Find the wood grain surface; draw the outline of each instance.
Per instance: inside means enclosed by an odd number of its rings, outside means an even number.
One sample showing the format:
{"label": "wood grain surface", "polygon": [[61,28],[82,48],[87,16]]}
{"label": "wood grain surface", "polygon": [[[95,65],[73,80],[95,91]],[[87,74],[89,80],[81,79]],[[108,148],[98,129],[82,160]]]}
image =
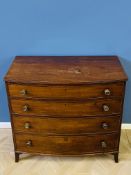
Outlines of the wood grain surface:
{"label": "wood grain surface", "polygon": [[123,81],[127,80],[127,77],[121,65],[117,56],[55,56],[27,56],[21,57],[23,56],[17,56],[11,66],[6,76],[5,77],[5,81],[11,82],[24,83],[22,82],[28,83],[49,84],[85,84],[89,83],[106,82]]}

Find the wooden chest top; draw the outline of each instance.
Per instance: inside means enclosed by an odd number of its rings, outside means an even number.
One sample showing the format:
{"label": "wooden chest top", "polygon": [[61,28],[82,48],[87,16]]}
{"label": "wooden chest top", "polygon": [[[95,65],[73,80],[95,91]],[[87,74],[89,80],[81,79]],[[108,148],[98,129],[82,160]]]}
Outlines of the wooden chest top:
{"label": "wooden chest top", "polygon": [[5,77],[5,81],[9,82],[26,83],[50,84],[86,84],[110,82],[119,81],[123,81],[127,80],[127,77],[125,73],[117,56],[56,56],[16,56],[8,72]]}

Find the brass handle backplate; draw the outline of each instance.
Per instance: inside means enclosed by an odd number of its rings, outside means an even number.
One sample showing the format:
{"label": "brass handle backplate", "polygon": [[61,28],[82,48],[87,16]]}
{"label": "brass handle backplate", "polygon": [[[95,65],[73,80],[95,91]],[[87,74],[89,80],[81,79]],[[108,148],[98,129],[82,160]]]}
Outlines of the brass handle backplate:
{"label": "brass handle backplate", "polygon": [[103,110],[106,112],[108,112],[110,109],[108,105],[103,105]]}
{"label": "brass handle backplate", "polygon": [[20,94],[24,96],[25,95],[27,95],[27,90],[24,89],[20,91]]}
{"label": "brass handle backplate", "polygon": [[32,141],[30,140],[29,139],[26,143],[27,146],[32,146]]}
{"label": "brass handle backplate", "polygon": [[109,89],[105,89],[104,92],[104,94],[108,96],[111,95],[111,91]]}
{"label": "brass handle backplate", "polygon": [[102,123],[102,128],[104,129],[108,129],[109,127],[109,125],[105,122]]}
{"label": "brass handle backplate", "polygon": [[26,129],[29,129],[31,127],[29,122],[26,122],[24,125],[25,130]]}
{"label": "brass handle backplate", "polygon": [[101,141],[101,146],[102,148],[106,148],[107,147],[107,143],[105,141]]}
{"label": "brass handle backplate", "polygon": [[23,108],[24,113],[25,112],[29,111],[29,106],[28,105],[24,105]]}

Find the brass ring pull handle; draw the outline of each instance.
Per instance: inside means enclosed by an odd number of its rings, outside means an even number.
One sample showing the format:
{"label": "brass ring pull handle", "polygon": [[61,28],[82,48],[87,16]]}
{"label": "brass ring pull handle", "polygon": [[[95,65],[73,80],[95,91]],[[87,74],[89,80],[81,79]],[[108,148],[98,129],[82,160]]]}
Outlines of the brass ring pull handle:
{"label": "brass ring pull handle", "polygon": [[27,95],[27,90],[24,89],[20,91],[20,94],[24,96],[25,95]]}
{"label": "brass ring pull handle", "polygon": [[105,95],[107,96],[111,95],[111,91],[109,89],[105,89],[104,92]]}
{"label": "brass ring pull handle", "polygon": [[110,109],[108,105],[103,105],[103,110],[106,112],[108,112]]}
{"label": "brass ring pull handle", "polygon": [[108,129],[109,127],[109,125],[105,122],[102,123],[102,128],[104,129]]}
{"label": "brass ring pull handle", "polygon": [[25,130],[26,129],[29,129],[31,127],[29,122],[26,122],[24,125]]}
{"label": "brass ring pull handle", "polygon": [[29,111],[29,106],[28,105],[24,105],[23,108],[24,113],[25,112]]}
{"label": "brass ring pull handle", "polygon": [[26,143],[27,146],[32,146],[32,141],[30,140],[29,139]]}
{"label": "brass ring pull handle", "polygon": [[107,148],[107,143],[105,141],[101,141],[101,147],[103,148]]}

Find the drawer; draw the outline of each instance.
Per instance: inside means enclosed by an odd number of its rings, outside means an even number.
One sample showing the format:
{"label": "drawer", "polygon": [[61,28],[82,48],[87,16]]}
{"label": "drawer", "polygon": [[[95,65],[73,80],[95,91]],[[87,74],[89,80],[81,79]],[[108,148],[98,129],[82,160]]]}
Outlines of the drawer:
{"label": "drawer", "polygon": [[119,96],[119,97],[123,96],[124,83],[110,83],[106,84],[102,84],[88,85],[89,86],[84,85],[80,85],[72,86],[74,85],[66,86],[43,86],[44,87],[30,85],[26,85],[10,84],[8,86],[9,91],[9,95],[12,97],[37,98],[55,98],[59,99],[80,98],[91,98],[104,97]]}
{"label": "drawer", "polygon": [[76,101],[63,102],[57,101],[50,101],[30,100],[22,100],[12,99],[11,101],[11,105],[12,113],[18,114],[29,115],[51,116],[87,116],[106,115],[119,114],[121,113],[121,109],[122,103],[121,99],[101,99],[84,101],[80,102]]}
{"label": "drawer", "polygon": [[35,117],[19,116],[15,116],[14,114],[13,119],[14,128],[15,132],[26,132],[31,133],[31,132],[42,134],[40,133],[47,134],[66,134],[70,135],[73,134],[100,133],[104,133],[118,131],[120,126],[120,118],[119,116],[107,117],[90,117],[70,118],[53,118]]}
{"label": "drawer", "polygon": [[16,139],[16,151],[22,152],[35,153],[51,154],[66,155],[75,155],[92,153],[109,152],[116,151],[118,148],[118,134],[101,135],[73,136],[45,136],[26,134],[17,134],[15,135]]}

